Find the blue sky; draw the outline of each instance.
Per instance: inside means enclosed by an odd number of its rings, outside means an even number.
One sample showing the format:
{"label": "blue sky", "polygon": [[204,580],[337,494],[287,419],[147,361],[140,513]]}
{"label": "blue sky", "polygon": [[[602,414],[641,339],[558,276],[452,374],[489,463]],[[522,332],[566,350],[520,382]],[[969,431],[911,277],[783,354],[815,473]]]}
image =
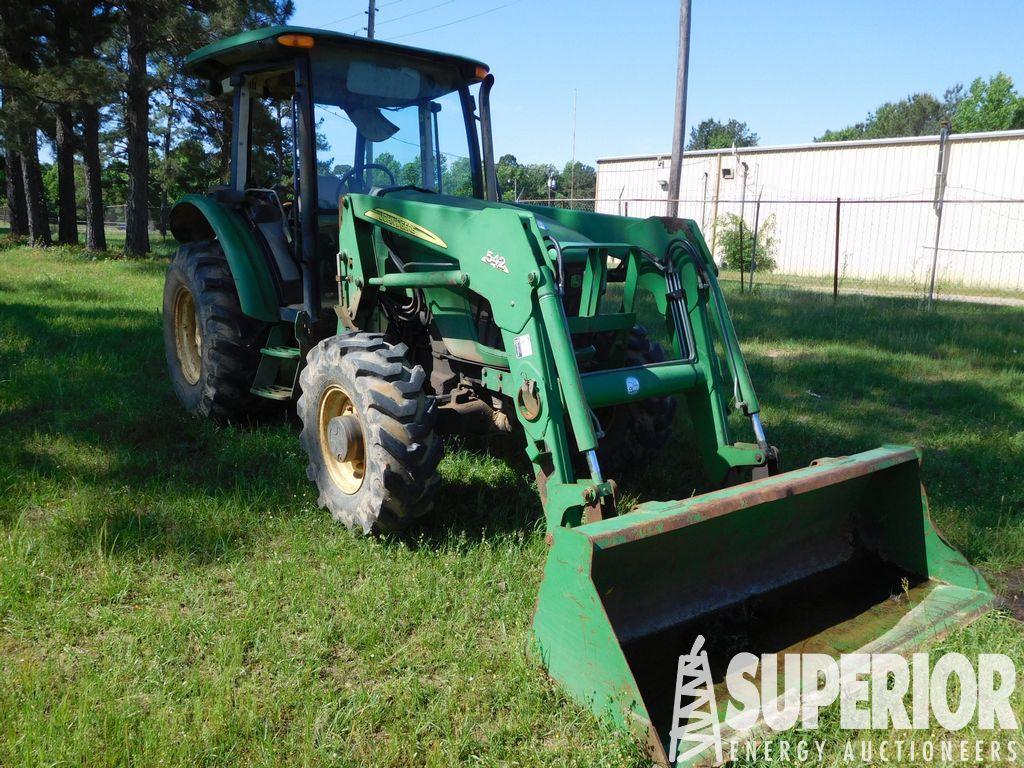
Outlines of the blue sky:
{"label": "blue sky", "polygon": [[[940,96],[946,87],[1003,70],[1024,90],[1024,3],[1019,0],[903,0],[842,2],[693,0],[687,127],[708,116],[746,121],[765,145],[805,142],[829,128],[838,128],[860,120],[878,104],[923,90]],[[493,93],[496,154],[513,153],[523,162],[564,162],[570,157],[573,90],[578,91],[576,156],[587,163],[603,156],[667,152],[671,143],[679,0],[378,0],[378,38],[469,55],[489,63],[497,81]],[[346,16],[355,15],[328,28],[355,33],[365,22],[366,0],[298,0],[292,23],[320,27]],[[476,14],[476,18],[422,32]]]}

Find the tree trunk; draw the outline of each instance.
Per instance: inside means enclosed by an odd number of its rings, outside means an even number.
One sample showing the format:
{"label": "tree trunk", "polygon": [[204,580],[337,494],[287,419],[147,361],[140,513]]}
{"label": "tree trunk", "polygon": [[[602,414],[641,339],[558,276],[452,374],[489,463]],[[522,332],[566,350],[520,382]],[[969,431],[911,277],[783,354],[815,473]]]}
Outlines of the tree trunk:
{"label": "tree trunk", "polygon": [[86,232],[86,246],[89,250],[104,251],[107,247],[105,238],[99,145],[99,111],[97,105],[88,105],[82,111],[83,131],[83,155],[85,172]]}
{"label": "tree trunk", "polygon": [[78,243],[75,177],[75,138],[71,114],[69,108],[61,106],[57,109],[56,126],[56,159],[58,178],[58,243],[73,245]]}
{"label": "tree trunk", "polygon": [[170,154],[173,136],[176,101],[175,95],[177,79],[173,74],[167,88],[167,117],[163,140],[163,164],[160,197],[159,230],[162,237],[166,238],[167,230],[168,200],[167,189],[170,177]]}
{"label": "tree trunk", "polygon": [[276,124],[274,134],[275,169],[277,182],[281,183],[285,176],[284,169],[284,138],[285,132],[284,119],[282,107],[282,100],[278,99],[275,101],[276,119]]}
{"label": "tree trunk", "polygon": [[29,243],[38,246],[48,246],[52,244],[47,211],[44,197],[41,171],[38,159],[38,146],[36,128],[25,128],[22,144],[24,149],[22,156],[23,178],[25,194]]}
{"label": "tree trunk", "polygon": [[15,237],[25,237],[28,233],[27,220],[21,155],[9,146],[5,150],[6,196],[8,202],[10,234]]}
{"label": "tree trunk", "polygon": [[128,255],[141,256],[149,251],[148,216],[149,149],[148,145],[149,123],[149,92],[146,80],[147,50],[145,6],[142,2],[132,2],[127,5],[127,103],[126,107],[128,160],[128,183],[126,207],[126,239],[125,250]]}

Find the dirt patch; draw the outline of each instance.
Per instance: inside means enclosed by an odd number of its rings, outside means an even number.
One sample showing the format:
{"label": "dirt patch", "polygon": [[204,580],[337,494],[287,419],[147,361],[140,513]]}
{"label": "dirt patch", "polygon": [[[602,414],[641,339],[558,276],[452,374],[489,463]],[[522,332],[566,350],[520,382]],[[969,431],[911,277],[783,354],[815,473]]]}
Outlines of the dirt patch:
{"label": "dirt patch", "polygon": [[752,348],[749,353],[756,356],[757,355],[771,359],[788,358],[804,355],[806,351],[797,348],[789,347],[766,347],[764,348]]}
{"label": "dirt patch", "polygon": [[1008,611],[1019,621],[1024,622],[1024,566],[995,575],[993,581],[998,600],[997,604],[1001,608]]}
{"label": "dirt patch", "polygon": [[22,513],[23,520],[27,523],[34,524],[41,523],[50,517],[50,512],[43,507],[36,505],[29,505]]}

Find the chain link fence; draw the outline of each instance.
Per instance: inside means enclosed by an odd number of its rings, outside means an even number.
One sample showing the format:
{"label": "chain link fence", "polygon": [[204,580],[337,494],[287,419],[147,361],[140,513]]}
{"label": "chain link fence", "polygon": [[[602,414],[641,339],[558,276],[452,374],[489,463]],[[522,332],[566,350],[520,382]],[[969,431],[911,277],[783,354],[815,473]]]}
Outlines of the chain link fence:
{"label": "chain link fence", "polygon": [[[126,227],[127,216],[126,212],[127,206],[123,205],[104,206],[104,228],[110,234],[123,233]],[[148,212],[148,228],[151,233],[161,234],[165,233],[169,236],[168,226],[169,208],[149,207]],[[10,223],[10,209],[6,206],[0,206],[0,227],[8,227]],[[80,231],[84,231],[86,224],[86,215],[84,209],[79,209],[76,214]],[[56,213],[50,212],[49,217],[51,229],[56,230],[58,221]]]}
{"label": "chain link fence", "polygon": [[[721,279],[748,287],[759,285],[779,285],[836,293],[864,293],[1024,304],[1024,200],[983,197],[945,199],[940,212],[931,199],[746,199],[736,200],[680,199],[679,215],[696,221],[722,270]],[[668,210],[666,198],[594,199],[544,198],[518,201],[527,204],[632,217],[664,216]],[[739,223],[747,242],[742,251],[747,253],[755,224],[761,234],[757,241],[762,253],[738,260],[743,270],[727,267],[727,229]],[[104,218],[108,234],[124,233],[125,205],[106,206]],[[159,234],[166,232],[166,211],[150,208],[149,231]],[[9,210],[0,206],[0,227],[9,224]],[[752,261],[753,276],[747,268]]]}
{"label": "chain link fence", "polygon": [[[779,285],[836,293],[864,293],[1024,304],[1024,199],[977,198],[945,199],[940,212],[931,199],[811,199],[679,200],[679,217],[695,219],[722,270],[721,279],[744,285]],[[634,217],[665,216],[668,208],[666,198],[598,199],[563,199],[522,200],[521,203]],[[728,267],[727,245],[737,254],[735,232],[738,226],[744,234],[746,259],[733,258],[740,268]],[[763,252],[750,254],[754,225],[759,229],[758,247]],[[734,236],[725,237],[731,227]]]}

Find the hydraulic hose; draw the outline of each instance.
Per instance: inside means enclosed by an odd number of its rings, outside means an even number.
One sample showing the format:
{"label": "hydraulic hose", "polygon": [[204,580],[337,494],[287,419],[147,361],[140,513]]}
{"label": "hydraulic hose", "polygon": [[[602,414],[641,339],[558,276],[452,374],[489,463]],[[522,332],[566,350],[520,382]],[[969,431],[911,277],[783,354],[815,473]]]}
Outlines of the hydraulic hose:
{"label": "hydraulic hose", "polygon": [[702,267],[698,255],[694,252],[693,245],[687,240],[676,240],[670,248],[682,248],[701,273],[708,284],[711,292],[711,303],[714,308],[725,350],[727,363],[733,380],[737,404],[749,416],[759,413],[759,403],[745,361],[739,348],[739,343],[720,286],[712,272]]}

